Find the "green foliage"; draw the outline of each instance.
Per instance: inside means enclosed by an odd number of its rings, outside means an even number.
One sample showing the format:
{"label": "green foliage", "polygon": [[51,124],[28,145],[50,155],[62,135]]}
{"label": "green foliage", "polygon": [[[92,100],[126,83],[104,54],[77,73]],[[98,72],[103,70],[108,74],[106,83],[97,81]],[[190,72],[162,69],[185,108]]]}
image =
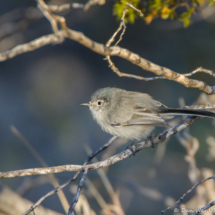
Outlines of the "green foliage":
{"label": "green foliage", "polygon": [[[130,3],[131,4],[138,9],[141,10],[144,15],[143,19],[147,23],[145,24],[150,24],[152,20],[159,17],[163,19],[176,19],[182,22],[183,22],[184,27],[188,27],[191,23],[191,16],[200,10],[198,9],[206,4],[213,5],[215,2],[214,0],[191,0],[187,1],[183,0],[126,0],[114,0],[116,1],[114,6],[113,13],[117,18],[118,20],[122,18],[123,12],[125,8],[126,3]],[[127,6],[127,13],[125,17],[125,22],[127,22],[134,23],[136,18],[140,17],[138,13],[131,8]]]}
{"label": "green foliage", "polygon": [[209,6],[212,6],[215,2],[214,0],[211,0]]}
{"label": "green foliage", "polygon": [[[130,3],[131,4],[135,7],[137,8],[137,6],[140,0],[131,0],[125,1],[127,0],[120,0],[122,1],[117,1],[115,5],[114,6],[113,14],[117,16],[118,19],[121,19],[123,14],[123,10],[125,9],[126,3]],[[129,7],[127,7],[127,11],[125,19],[126,22],[134,23],[135,22],[135,18],[137,18],[136,12],[131,8]]]}
{"label": "green foliage", "polygon": [[179,20],[183,22],[184,26],[184,27],[188,27],[190,24],[191,23],[190,18],[194,10],[194,8],[189,9],[187,12],[182,13],[179,19]]}

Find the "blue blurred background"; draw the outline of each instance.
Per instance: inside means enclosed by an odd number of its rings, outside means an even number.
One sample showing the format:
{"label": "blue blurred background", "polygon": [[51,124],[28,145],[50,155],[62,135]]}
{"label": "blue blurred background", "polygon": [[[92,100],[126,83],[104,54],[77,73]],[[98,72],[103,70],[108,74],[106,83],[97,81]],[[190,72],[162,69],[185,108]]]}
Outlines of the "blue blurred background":
{"label": "blue blurred background", "polygon": [[[11,131],[10,126],[15,126],[51,167],[66,164],[81,164],[87,156],[84,146],[88,145],[95,151],[112,136],[104,132],[100,128],[92,118],[88,108],[79,104],[89,101],[92,93],[99,88],[106,87],[116,87],[148,93],[158,100],[170,107],[179,107],[178,101],[180,97],[184,98],[186,105],[190,105],[197,100],[201,92],[197,89],[187,88],[170,80],[160,80],[147,82],[126,78],[121,78],[112,72],[103,56],[95,53],[74,41],[68,39],[61,44],[49,45],[34,51],[19,55],[12,59],[0,63],[0,172],[36,167],[40,167],[40,165],[21,142]],[[214,71],[215,65],[214,55],[215,51],[215,19],[214,15],[205,20],[200,15],[196,15],[190,28],[184,29],[182,23],[174,21],[155,20],[148,27],[140,18],[134,25],[128,24],[120,46],[128,49],[157,64],[171,69],[179,73],[188,73],[200,66]],[[177,199],[192,185],[187,174],[188,165],[184,159],[186,152],[175,137],[172,137],[168,143],[165,155],[161,163],[155,165],[154,159],[157,149],[149,149],[139,152],[136,156],[111,166],[108,172],[108,176],[115,189],[119,190],[121,202],[127,214],[149,214],[159,213],[165,207],[163,202],[155,202],[133,191],[120,181],[125,180],[137,185],[155,189],[164,194]],[[2,52],[16,45],[27,42],[53,32],[49,23],[39,12],[35,12],[36,2],[27,0],[9,0],[1,2],[0,13],[0,51]],[[79,10],[73,10],[65,14],[68,27],[83,33],[94,41],[105,44],[117,28],[119,24],[112,14],[113,1],[108,1],[104,6],[93,6],[86,12]],[[214,128],[212,119],[202,119],[193,124],[190,128],[190,133],[200,141],[200,148],[196,156],[198,167],[214,167],[213,162],[207,161],[206,156],[208,149],[206,138],[214,135]],[[155,76],[152,73],[145,71],[125,60],[117,57],[111,57],[120,71],[148,77]],[[35,202],[44,194],[52,189],[52,185],[44,184],[28,192],[24,197]],[[13,11],[21,16],[14,23],[19,23],[19,28],[11,34],[4,33],[11,22],[3,16]],[[63,213],[63,211],[56,194],[43,202],[44,206]],[[0,181],[15,190],[21,185],[26,178],[11,178]],[[102,187],[96,172],[91,172],[88,177],[94,182],[108,203],[110,200]],[[214,78],[203,73],[199,73],[193,78],[201,80],[210,85],[215,85]],[[71,177],[74,173],[64,173],[56,175],[61,183]],[[89,199],[91,206],[96,212],[100,210],[95,200]],[[70,203],[74,197],[66,187],[65,192]],[[117,148],[117,152],[124,149],[126,145]],[[149,174],[156,167],[156,175]],[[101,160],[101,154],[97,157]]]}

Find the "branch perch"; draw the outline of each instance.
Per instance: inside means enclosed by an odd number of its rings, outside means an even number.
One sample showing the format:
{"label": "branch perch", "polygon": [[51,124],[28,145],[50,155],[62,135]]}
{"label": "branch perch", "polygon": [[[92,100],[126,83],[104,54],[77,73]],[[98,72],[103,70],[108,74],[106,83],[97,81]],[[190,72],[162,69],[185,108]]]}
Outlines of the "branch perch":
{"label": "branch perch", "polygon": [[[79,171],[74,175],[75,176],[63,184],[51,191],[37,201],[30,209],[26,211],[23,215],[27,215],[32,211],[44,200],[51,195],[59,191],[72,182],[75,181],[80,173],[84,171],[86,175],[89,171],[93,171],[107,166],[113,165],[115,163],[125,159],[133,155],[132,151],[129,149],[127,149],[118,154],[115,155],[103,161],[88,165],[86,165],[91,159],[99,153],[107,148],[117,137],[113,137],[110,141],[98,150],[91,154],[85,162],[84,165],[65,165],[56,167],[42,168],[35,168],[31,169],[14,171],[6,172],[0,172],[0,178],[17,177],[29,175],[42,174],[47,174],[60,172],[71,171]],[[191,116],[174,126],[161,133],[153,140],[153,144],[158,144],[163,142],[171,136],[186,128],[192,124],[192,123],[201,118],[202,117]],[[145,148],[151,147],[152,145],[151,139],[146,141],[142,142],[132,146],[132,150],[136,153],[140,151]]]}
{"label": "branch perch", "polygon": [[[169,69],[155,64],[126,49],[119,47],[120,46],[107,47],[104,45],[96,42],[86,37],[83,33],[72,30],[67,28],[66,30],[60,30],[57,35],[61,35],[65,37],[76,41],[95,52],[102,55],[118,56],[125,59],[138,66],[145,70],[152,72],[159,76],[163,76],[168,79],[173,80],[187,87],[197,88],[203,91],[208,94],[215,94],[215,86],[210,86],[206,84],[202,81],[187,78],[185,75],[177,73]],[[59,38],[54,34],[48,34],[50,35],[43,36],[30,42],[25,44],[19,45],[11,49],[4,52],[0,53],[0,61],[4,61],[12,58],[17,55],[37,49],[46,45],[59,42]]]}
{"label": "branch perch", "polygon": [[[14,177],[18,177],[31,175],[48,174],[54,173],[65,172],[75,171],[82,172],[86,170],[87,169],[90,171],[94,171],[101,168],[112,165],[131,156],[132,154],[131,150],[130,149],[126,149],[120,153],[113,156],[103,161],[102,161],[88,165],[66,165],[51,167],[40,168],[36,168],[21,170],[5,172],[0,172],[0,179],[5,178]],[[187,127],[191,125],[196,120],[201,118],[202,117],[191,116],[189,117],[188,117],[183,121],[161,133],[154,139],[154,144],[158,144],[163,142],[163,141]],[[140,151],[145,148],[151,147],[152,145],[151,139],[146,141],[142,142],[132,146],[133,151],[136,153]]]}
{"label": "branch perch", "polygon": [[[58,192],[71,183],[76,180],[80,173],[81,172],[77,172],[74,176],[63,184],[54,189],[42,197],[28,210],[24,213],[23,214],[23,215],[27,215],[28,214],[41,204],[42,200],[43,201],[50,196],[57,192]],[[85,165],[89,163],[93,158],[101,152],[108,148],[118,137],[114,136],[105,144],[99,149],[89,155],[87,159],[85,161],[83,165]]]}

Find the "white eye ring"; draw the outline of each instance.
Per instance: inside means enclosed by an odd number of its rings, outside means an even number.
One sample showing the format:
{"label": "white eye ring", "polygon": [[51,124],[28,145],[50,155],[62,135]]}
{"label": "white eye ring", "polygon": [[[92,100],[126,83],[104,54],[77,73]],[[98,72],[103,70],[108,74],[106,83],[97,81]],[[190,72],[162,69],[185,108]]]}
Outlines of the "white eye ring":
{"label": "white eye ring", "polygon": [[102,103],[102,101],[97,101],[97,105],[99,105],[99,107]]}

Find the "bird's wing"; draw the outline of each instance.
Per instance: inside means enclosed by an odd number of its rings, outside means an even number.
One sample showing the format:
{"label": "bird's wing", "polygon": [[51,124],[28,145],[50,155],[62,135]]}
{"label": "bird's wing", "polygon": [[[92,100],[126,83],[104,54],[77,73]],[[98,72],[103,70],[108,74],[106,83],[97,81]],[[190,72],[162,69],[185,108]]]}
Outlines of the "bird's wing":
{"label": "bird's wing", "polygon": [[113,126],[124,126],[141,125],[150,125],[165,126],[169,126],[161,116],[157,113],[153,111],[151,111],[144,107],[143,106],[141,107],[137,106],[139,107],[135,107],[135,108],[132,115],[130,116],[128,120],[120,121],[118,120],[112,123]]}
{"label": "bird's wing", "polygon": [[143,125],[154,125],[167,126],[169,125],[165,122],[165,118],[163,118],[160,114],[163,110],[168,109],[166,106],[157,101],[153,99],[148,95],[143,93],[131,92],[127,91],[125,95],[120,94],[115,101],[117,101],[112,103],[112,107],[110,109],[115,111],[113,111],[109,112],[108,120],[109,119],[111,124],[115,126],[122,126]]}

